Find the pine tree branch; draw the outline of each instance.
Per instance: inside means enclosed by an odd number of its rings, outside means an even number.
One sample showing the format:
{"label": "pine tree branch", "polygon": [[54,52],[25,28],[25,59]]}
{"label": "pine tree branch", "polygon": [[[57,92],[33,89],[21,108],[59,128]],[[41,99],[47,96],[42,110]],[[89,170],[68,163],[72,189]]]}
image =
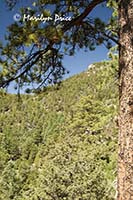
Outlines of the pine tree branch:
{"label": "pine tree branch", "polygon": [[[101,34],[105,37],[111,40],[118,45],[119,45],[119,41],[110,35],[104,32],[102,32],[99,30],[96,31]],[[94,30],[94,26],[91,24],[89,24],[89,25],[92,30]]]}
{"label": "pine tree branch", "polygon": [[83,21],[90,13],[94,8],[95,7],[99,4],[106,1],[107,0],[93,0],[83,12],[83,13],[79,15],[79,16],[72,20],[66,25],[64,26],[62,30],[64,33],[75,25]]}
{"label": "pine tree branch", "polygon": [[[6,80],[2,80],[0,83],[0,87],[4,88],[5,87],[9,85],[9,83],[15,80],[16,80],[22,76],[30,70],[34,64],[38,63],[37,62],[41,57],[43,55],[49,50],[51,49],[55,42],[56,41],[50,41],[49,45],[47,45],[47,47],[43,50],[38,51],[31,56],[31,55],[21,64],[16,73],[17,74],[12,77]],[[72,20],[68,23],[62,28],[62,32],[64,33],[69,30],[75,25],[83,21],[96,6],[101,3],[107,1],[105,0],[93,0],[88,6],[79,16]],[[20,73],[18,72],[22,70],[22,69],[24,70]],[[31,64],[30,62],[31,60]]]}
{"label": "pine tree branch", "polygon": [[[51,49],[51,47],[49,44],[45,50],[38,51],[31,56],[27,59],[25,60],[27,61],[23,62],[16,73],[16,76],[14,76],[8,79],[9,80],[4,80],[0,82],[0,87],[1,87],[3,88],[8,86],[10,82],[14,81],[15,80],[16,80],[22,76],[31,69],[32,66],[37,63],[37,62],[47,51]],[[19,71],[23,68],[24,68],[22,72],[19,74]],[[31,64],[30,62],[31,60]]]}
{"label": "pine tree branch", "polygon": [[102,35],[111,40],[118,45],[119,45],[119,41],[117,40],[113,37],[105,33],[101,33]]}

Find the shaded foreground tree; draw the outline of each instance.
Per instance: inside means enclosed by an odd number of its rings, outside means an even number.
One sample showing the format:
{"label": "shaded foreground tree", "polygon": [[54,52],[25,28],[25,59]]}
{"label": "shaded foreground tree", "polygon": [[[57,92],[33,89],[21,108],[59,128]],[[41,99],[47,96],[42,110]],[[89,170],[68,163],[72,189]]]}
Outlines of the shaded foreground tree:
{"label": "shaded foreground tree", "polygon": [[[22,15],[26,14],[32,16],[39,12],[43,12],[44,16],[47,18],[51,16],[54,17],[57,12],[62,16],[67,13],[71,15],[72,19],[69,21],[63,21],[57,20],[56,24],[53,20],[43,24],[38,21],[30,21],[32,20],[25,21],[21,20],[13,24],[8,28],[9,32],[6,37],[7,41],[6,46],[1,46],[1,55],[4,55],[1,59],[2,70],[0,76],[0,87],[7,87],[12,81],[16,81],[18,89],[24,85],[33,83],[33,86],[42,87],[46,83],[57,82],[65,72],[65,70],[61,62],[64,54],[74,55],[75,51],[80,48],[93,50],[96,46],[104,43],[107,47],[110,47],[110,40],[112,40],[118,44],[117,39],[117,23],[115,14],[109,24],[105,24],[98,18],[92,20],[88,16],[97,5],[107,1],[102,0],[84,1],[51,1],[43,0],[41,1],[34,2],[35,8],[30,9],[24,8],[20,11]],[[119,10],[120,38],[119,42],[120,48],[120,60],[119,64],[120,82],[120,98],[119,135],[119,142],[120,146],[119,151],[118,182],[118,200],[129,200],[133,198],[133,178],[133,144],[132,140],[133,126],[132,128],[133,120],[133,95],[132,88],[133,90],[132,72],[133,52],[132,48],[133,42],[132,35],[133,29],[132,25],[133,17],[133,0],[126,0],[128,1],[121,0],[119,3]],[[116,1],[110,0],[109,4],[113,6],[116,5]],[[45,6],[54,6],[55,9],[48,10]]]}
{"label": "shaded foreground tree", "polygon": [[133,199],[133,34],[132,36],[133,30],[133,0],[128,0],[126,1],[123,0],[119,1],[119,14],[120,36],[120,52],[119,50],[120,55],[119,59],[120,81],[120,104],[119,125],[119,148],[118,181],[118,200],[129,200]]}

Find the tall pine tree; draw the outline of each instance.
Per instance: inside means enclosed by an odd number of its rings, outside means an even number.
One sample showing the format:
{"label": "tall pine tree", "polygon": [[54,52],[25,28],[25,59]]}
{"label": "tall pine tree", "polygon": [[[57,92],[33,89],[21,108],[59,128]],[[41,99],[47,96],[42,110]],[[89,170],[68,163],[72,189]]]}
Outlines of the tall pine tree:
{"label": "tall pine tree", "polygon": [[123,0],[119,1],[119,12],[120,40],[119,38],[120,44],[120,49],[119,54],[120,52],[119,62],[120,84],[120,104],[119,125],[119,151],[118,174],[118,200],[128,200],[133,199],[133,35],[132,37],[133,29],[133,0],[128,0],[126,1]]}

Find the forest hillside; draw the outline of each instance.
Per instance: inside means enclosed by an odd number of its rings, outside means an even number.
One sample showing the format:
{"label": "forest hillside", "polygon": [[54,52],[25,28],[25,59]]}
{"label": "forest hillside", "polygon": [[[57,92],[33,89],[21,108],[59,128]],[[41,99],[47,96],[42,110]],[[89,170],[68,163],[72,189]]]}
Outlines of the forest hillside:
{"label": "forest hillside", "polygon": [[33,94],[23,94],[18,100],[18,96],[14,94],[8,94],[2,91],[0,93],[0,200],[91,200],[111,200],[115,199],[117,155],[117,131],[118,95],[118,75],[116,63],[112,61],[105,61],[98,63],[94,63],[89,70],[63,81],[61,85],[50,86],[43,89],[44,91]]}

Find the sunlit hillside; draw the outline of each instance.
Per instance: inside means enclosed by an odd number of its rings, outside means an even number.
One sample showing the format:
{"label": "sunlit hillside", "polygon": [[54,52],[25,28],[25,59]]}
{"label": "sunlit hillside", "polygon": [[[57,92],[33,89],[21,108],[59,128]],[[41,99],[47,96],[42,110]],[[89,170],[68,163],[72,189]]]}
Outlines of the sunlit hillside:
{"label": "sunlit hillside", "polygon": [[116,177],[117,143],[117,123],[118,101],[118,86],[117,67],[112,60],[107,62],[96,63],[87,71],[63,81],[61,85],[45,88],[44,92],[36,93],[33,95],[25,94],[18,99],[17,95],[7,94],[1,91],[0,96],[0,187],[0,200],[91,200],[115,200]]}

